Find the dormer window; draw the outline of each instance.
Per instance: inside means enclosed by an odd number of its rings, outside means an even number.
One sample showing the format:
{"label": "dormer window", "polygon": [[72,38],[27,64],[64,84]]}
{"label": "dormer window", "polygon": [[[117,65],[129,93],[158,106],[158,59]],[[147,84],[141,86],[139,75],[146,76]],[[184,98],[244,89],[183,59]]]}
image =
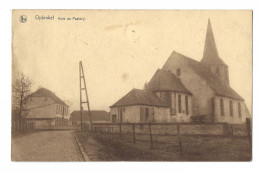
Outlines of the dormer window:
{"label": "dormer window", "polygon": [[177,76],[180,76],[181,74],[181,69],[179,67],[177,70]]}

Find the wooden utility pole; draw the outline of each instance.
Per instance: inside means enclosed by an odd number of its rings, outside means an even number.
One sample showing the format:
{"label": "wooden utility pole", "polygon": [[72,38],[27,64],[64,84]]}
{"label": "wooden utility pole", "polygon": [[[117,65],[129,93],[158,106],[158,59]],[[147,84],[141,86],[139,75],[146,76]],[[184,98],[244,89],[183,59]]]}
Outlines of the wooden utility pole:
{"label": "wooden utility pole", "polygon": [[[90,127],[92,131],[92,119],[90,110],[89,101],[88,97],[86,84],[85,79],[84,72],[81,60],[79,63],[79,68],[80,84],[80,108],[81,124],[81,132],[83,129],[83,124],[82,120],[83,112],[83,104],[87,103],[88,111],[89,113]],[[86,100],[84,101],[82,101],[82,91],[85,91]],[[82,83],[83,80],[83,85]]]}

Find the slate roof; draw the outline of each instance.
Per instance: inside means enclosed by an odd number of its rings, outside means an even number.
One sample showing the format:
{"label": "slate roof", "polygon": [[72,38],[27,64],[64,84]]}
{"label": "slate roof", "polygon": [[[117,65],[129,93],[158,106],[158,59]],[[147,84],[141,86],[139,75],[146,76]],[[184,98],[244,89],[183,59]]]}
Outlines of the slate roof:
{"label": "slate roof", "polygon": [[230,86],[222,84],[222,83],[218,77],[214,74],[211,71],[207,66],[197,61],[187,57],[181,54],[174,51],[172,53],[163,67],[163,69],[167,69],[174,63],[174,59],[178,60],[176,61],[181,61],[186,64],[185,68],[190,68],[196,73],[203,79],[205,80],[205,81],[213,91],[215,91],[217,95],[222,96],[224,96],[240,100],[244,100],[240,95],[233,90]]}
{"label": "slate roof", "polygon": [[[92,122],[93,121],[108,121],[110,120],[109,113],[103,110],[94,110],[90,111],[91,113]],[[73,111],[71,114],[71,115],[69,120],[72,121],[79,121],[81,120],[80,111]],[[89,112],[87,111],[83,111],[82,117],[83,121],[89,121]]]}
{"label": "slate roof", "polygon": [[47,89],[42,87],[42,88],[39,89],[26,97],[25,99],[27,99],[31,97],[51,97],[55,102],[56,103],[63,105],[68,106],[67,104],[58,97],[55,94],[55,93]]}
{"label": "slate roof", "polygon": [[133,89],[122,98],[110,107],[128,106],[135,105],[143,105],[161,107],[168,107],[170,106],[166,103],[162,101],[151,91],[147,90]]}
{"label": "slate roof", "polygon": [[158,69],[150,81],[147,86],[147,90],[148,89],[152,91],[172,91],[179,92],[183,93],[192,94],[183,84],[179,78],[174,74],[170,71],[166,70]]}
{"label": "slate roof", "polygon": [[201,61],[201,63],[206,64],[204,65],[213,64],[219,64],[226,65],[222,59],[219,56],[217,48],[214,37],[213,31],[212,29],[210,20],[208,20],[208,24],[206,36],[205,41],[204,48],[203,57]]}

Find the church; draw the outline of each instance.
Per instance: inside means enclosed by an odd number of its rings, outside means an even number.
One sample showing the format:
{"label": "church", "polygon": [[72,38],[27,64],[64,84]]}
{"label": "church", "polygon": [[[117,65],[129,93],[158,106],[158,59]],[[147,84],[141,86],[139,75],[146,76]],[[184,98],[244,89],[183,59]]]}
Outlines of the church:
{"label": "church", "polygon": [[211,24],[209,19],[208,23],[205,41],[203,56],[200,62],[174,51],[172,53],[162,68],[157,70],[149,82],[143,90],[137,89],[132,90],[110,107],[110,120],[113,122],[133,122],[137,123],[142,122],[189,122],[199,117],[208,122],[226,122],[232,124],[237,124],[244,123],[246,119],[251,117],[243,98],[235,91],[231,87],[229,83],[229,71],[228,66],[219,56],[212,29]]}

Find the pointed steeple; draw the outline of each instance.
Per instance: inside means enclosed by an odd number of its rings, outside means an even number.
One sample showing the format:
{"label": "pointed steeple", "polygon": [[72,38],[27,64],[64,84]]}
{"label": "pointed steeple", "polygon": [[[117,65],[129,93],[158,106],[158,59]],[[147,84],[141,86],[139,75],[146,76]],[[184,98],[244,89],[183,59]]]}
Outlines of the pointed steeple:
{"label": "pointed steeple", "polygon": [[207,33],[206,34],[205,43],[204,48],[203,57],[201,61],[201,63],[203,63],[207,65],[220,64],[225,64],[220,58],[218,54],[218,52],[214,37],[214,36],[211,25],[210,19],[208,19]]}

